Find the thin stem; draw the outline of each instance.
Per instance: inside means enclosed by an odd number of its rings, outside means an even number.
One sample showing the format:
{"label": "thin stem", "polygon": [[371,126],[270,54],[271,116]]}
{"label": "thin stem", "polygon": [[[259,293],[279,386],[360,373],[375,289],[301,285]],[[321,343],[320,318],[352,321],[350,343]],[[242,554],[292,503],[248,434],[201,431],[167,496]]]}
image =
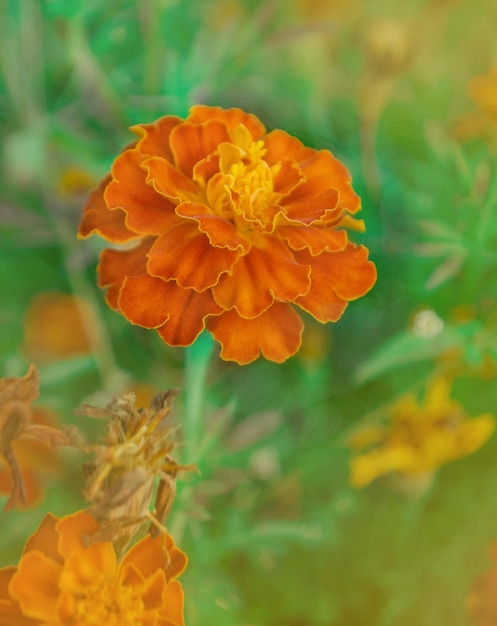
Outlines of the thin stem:
{"label": "thin stem", "polygon": [[205,431],[203,423],[206,383],[208,368],[213,348],[213,342],[211,337],[208,333],[204,332],[191,347],[187,348],[186,353],[184,401],[184,413],[183,428],[185,444],[185,463],[197,463],[201,460],[197,456],[200,449],[201,439]]}

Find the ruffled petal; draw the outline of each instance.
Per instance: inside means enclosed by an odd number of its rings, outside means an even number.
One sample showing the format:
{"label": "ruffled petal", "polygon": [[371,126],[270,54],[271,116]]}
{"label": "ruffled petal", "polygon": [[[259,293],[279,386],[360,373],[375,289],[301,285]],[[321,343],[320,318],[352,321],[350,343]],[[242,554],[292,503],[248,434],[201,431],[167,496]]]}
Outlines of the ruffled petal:
{"label": "ruffled petal", "polygon": [[207,319],[207,327],[214,337],[222,346],[221,355],[222,359],[235,361],[241,365],[248,364],[258,358],[261,352],[267,359],[280,363],[296,353],[300,347],[303,328],[303,321],[289,304],[276,303],[270,308],[254,319],[243,319],[233,310],[224,313],[219,317]]}
{"label": "ruffled petal", "polygon": [[74,551],[80,551],[84,549],[83,540],[83,536],[88,536],[98,530],[98,525],[92,516],[84,511],[80,511],[62,518],[56,523],[56,530],[59,535],[58,552],[64,560],[71,555]]}
{"label": "ruffled petal", "polygon": [[115,310],[118,310],[118,301],[119,292],[125,277],[137,275],[144,273],[146,269],[147,254],[153,241],[153,238],[145,238],[134,248],[127,250],[120,250],[106,249],[102,251],[97,269],[98,281],[99,287],[106,288],[106,299],[109,306]]}
{"label": "ruffled petal", "polygon": [[251,133],[253,140],[257,140],[261,138],[266,131],[265,127],[255,115],[247,113],[238,108],[224,109],[220,107],[200,105],[194,105],[190,110],[188,121],[197,124],[201,124],[213,119],[220,120],[229,128],[231,134],[233,135],[239,125],[245,126]]}
{"label": "ruffled petal", "polygon": [[185,347],[193,343],[205,327],[205,319],[209,316],[214,316],[221,313],[220,307],[215,303],[209,290],[201,293],[177,287],[171,280],[168,284],[173,285],[177,288],[170,300],[170,316],[168,321],[157,330],[162,339],[169,345]]}
{"label": "ruffled petal", "polygon": [[90,195],[87,204],[85,205],[82,219],[78,228],[78,238],[85,238],[95,233],[97,233],[105,239],[117,243],[123,243],[131,240],[139,236],[138,234],[128,228],[125,224],[126,213],[118,208],[110,210],[104,200],[104,192],[111,179],[109,174]]}
{"label": "ruffled petal", "polygon": [[123,558],[121,564],[123,571],[127,564],[132,564],[139,571],[144,578],[151,576],[156,569],[164,569],[167,564],[167,551],[163,549],[163,545],[164,539],[162,535],[153,538],[151,535],[147,535],[131,548],[127,552]]}
{"label": "ruffled petal", "polygon": [[321,322],[337,321],[347,306],[348,301],[356,299],[368,292],[374,284],[376,277],[376,269],[373,263],[367,260],[367,250],[362,246],[356,247],[349,243],[349,248],[339,252],[323,252],[320,256],[312,257],[307,251],[295,252],[296,256],[300,262],[308,262],[311,266],[311,288],[305,296],[296,299],[297,304]]}
{"label": "ruffled petal", "polygon": [[304,146],[301,141],[282,130],[277,129],[268,133],[264,139],[264,143],[267,150],[265,160],[271,165],[279,162],[286,158],[291,158],[298,162],[304,161],[316,154],[317,150]]}
{"label": "ruffled petal", "polygon": [[297,187],[288,198],[288,204],[295,202],[303,202],[316,196],[323,196],[330,188],[338,191],[338,207],[351,213],[357,212],[360,208],[360,199],[352,189],[350,173],[346,167],[327,150],[317,151],[310,159],[299,163],[306,177],[306,181]]}
{"label": "ruffled petal", "polygon": [[289,194],[305,180],[305,175],[299,166],[295,161],[286,158],[275,166],[276,170],[273,174],[273,185],[274,191],[282,196],[285,196]]}
{"label": "ruffled petal", "polygon": [[115,580],[118,568],[117,561],[113,546],[110,542],[102,542],[100,543],[94,543],[84,550],[76,550],[69,555],[66,559],[63,572],[62,572],[59,583],[61,594],[76,596],[86,589],[95,585],[96,581],[106,579],[111,581]]}
{"label": "ruffled petal", "polygon": [[170,316],[170,298],[175,296],[178,288],[175,283],[165,281],[159,278],[144,273],[137,276],[130,276],[125,278],[121,286],[116,306],[128,321],[145,328],[154,329],[163,325]]}
{"label": "ruffled petal", "polygon": [[170,137],[170,144],[171,150],[174,156],[174,163],[177,168],[190,178],[192,178],[193,168],[197,163],[216,151],[220,143],[226,142],[230,139],[226,125],[222,122],[216,119],[211,118],[203,123],[198,124],[187,121],[175,127],[172,131]]}
{"label": "ruffled petal", "polygon": [[338,251],[346,248],[348,241],[348,237],[345,230],[328,230],[311,226],[305,226],[281,226],[277,228],[277,234],[284,239],[293,250],[301,250],[308,249],[312,255],[318,255],[325,251]]}
{"label": "ruffled petal", "polygon": [[63,561],[58,552],[58,543],[59,535],[56,529],[56,524],[60,520],[49,512],[43,519],[35,533],[27,540],[23,552],[24,555],[33,550],[37,550],[43,553],[53,561],[62,563]]}
{"label": "ruffled petal", "polygon": [[256,317],[273,304],[274,300],[285,301],[292,301],[308,292],[310,285],[310,272],[309,265],[297,263],[286,246],[276,238],[260,237],[247,255],[240,257],[238,261],[234,266],[231,274],[221,276],[218,284],[212,288],[214,298],[222,309],[227,310],[234,308],[241,317],[249,319]]}
{"label": "ruffled petal", "polygon": [[[337,189],[328,189],[319,194],[303,198],[296,201],[290,201],[289,198],[282,202],[283,211],[281,217],[286,219],[288,223],[295,222],[306,225],[321,222],[335,222],[339,220],[341,216],[341,212],[338,206],[339,195]],[[290,197],[294,197],[292,193]]]}
{"label": "ruffled petal", "polygon": [[163,594],[164,608],[161,615],[158,616],[156,626],[184,626],[184,593],[181,584],[176,581],[171,581],[166,587]]}
{"label": "ruffled petal", "polygon": [[111,209],[116,207],[122,209],[126,212],[125,226],[131,230],[142,235],[157,235],[177,221],[177,217],[174,211],[175,205],[146,182],[147,172],[143,167],[144,156],[137,148],[124,151],[114,162],[112,169],[112,180],[105,189],[104,198],[107,206]]}
{"label": "ruffled petal", "polygon": [[37,550],[33,550],[22,557],[20,561],[16,572],[11,579],[9,586],[10,595],[18,602],[24,614],[28,617],[40,620],[44,622],[57,623],[57,602],[59,595],[59,581],[62,570],[62,566]]}
{"label": "ruffled petal", "polygon": [[140,136],[136,146],[143,155],[152,155],[164,158],[171,162],[173,161],[173,155],[169,146],[169,137],[173,128],[180,124],[183,120],[176,116],[165,116],[150,124],[139,124],[131,127],[131,131]]}
{"label": "ruffled petal", "polygon": [[250,246],[249,239],[241,233],[235,225],[230,221],[215,213],[206,205],[185,202],[177,207],[176,211],[179,216],[196,219],[199,226],[199,230],[205,233],[213,246],[227,248],[231,250],[241,249],[245,252],[249,250]]}
{"label": "ruffled petal", "polygon": [[213,247],[206,235],[198,230],[197,222],[184,220],[180,223],[169,229],[155,241],[148,254],[147,270],[151,275],[166,279],[175,279],[178,285],[185,288],[191,288],[200,292],[216,284],[223,273],[230,272],[238,257],[238,253],[225,248]]}
{"label": "ruffled petal", "polygon": [[164,196],[175,205],[188,200],[194,202],[203,202],[204,198],[200,190],[190,177],[188,177],[163,158],[155,157],[147,158],[143,163],[143,167],[148,171],[146,182],[154,187],[156,191]]}

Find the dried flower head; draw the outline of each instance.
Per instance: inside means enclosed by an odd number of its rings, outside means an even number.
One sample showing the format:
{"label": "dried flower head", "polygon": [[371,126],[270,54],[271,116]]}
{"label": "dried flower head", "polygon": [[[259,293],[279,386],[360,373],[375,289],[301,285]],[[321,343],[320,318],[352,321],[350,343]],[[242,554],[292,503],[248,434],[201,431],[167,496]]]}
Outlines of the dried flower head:
{"label": "dried flower head", "polygon": [[35,473],[38,466],[47,463],[53,466],[51,449],[60,445],[70,445],[69,437],[59,429],[47,423],[48,412],[30,405],[39,396],[39,373],[31,364],[25,377],[8,377],[0,379],[0,462],[2,457],[7,465],[10,476],[5,476],[3,470],[0,474],[0,487],[7,487],[11,489],[11,495],[5,506],[6,510],[18,505],[29,506],[39,493],[39,483]]}
{"label": "dried flower head", "polygon": [[[178,391],[171,390],[154,395],[147,409],[135,408],[135,397],[132,392],[114,400],[104,409],[84,405],[76,412],[81,415],[108,419],[107,433],[103,443],[94,445],[82,444],[82,448],[93,455],[93,460],[85,465],[86,484],[85,495],[90,503],[89,511],[100,524],[99,534],[93,539],[113,541],[118,554],[124,549],[133,535],[145,520],[152,521],[154,535],[157,529],[163,530],[162,523],[171,507],[175,496],[175,479],[178,471],[188,468],[179,466],[170,455],[175,446],[174,431],[168,420],[171,409],[171,401]],[[153,516],[149,511],[154,489],[154,477],[160,478]]]}
{"label": "dried flower head", "polygon": [[131,626],[138,624],[145,626],[184,626],[183,607],[184,599],[181,585],[176,579],[186,567],[186,555],[176,547],[169,535],[152,536],[148,535],[135,545],[119,561],[111,543],[105,542],[85,546],[84,537],[98,533],[98,525],[87,512],[79,512],[59,519],[50,514],[46,516],[35,533],[28,540],[18,566],[0,569],[0,615],[9,626],[34,626],[42,624],[56,626],[85,626],[100,624],[111,626]]}
{"label": "dried flower head", "polygon": [[299,349],[303,324],[293,305],[303,309],[323,323],[339,319],[350,300],[357,299],[371,289],[376,279],[376,268],[367,258],[367,248],[350,243],[346,228],[363,228],[363,223],[350,217],[360,210],[360,200],[352,189],[349,171],[327,150],[313,150],[279,129],[268,133],[257,118],[238,109],[224,110],[218,107],[194,106],[186,120],[171,116],[131,128],[140,138],[117,157],[109,174],[91,195],[78,231],[81,238],[95,233],[116,244],[129,244],[124,250],[106,249],[101,255],[98,270],[99,285],[106,289],[107,303],[134,324],[157,330],[162,339],[171,346],[190,346],[205,327],[222,346],[221,357],[244,365],[262,354],[269,359],[281,363]]}
{"label": "dried flower head", "polygon": [[[364,487],[380,476],[410,477],[413,488],[418,490],[429,485],[429,479],[438,467],[453,460],[470,454],[480,448],[491,435],[495,426],[494,416],[487,414],[483,414],[475,418],[469,418],[461,405],[450,397],[451,386],[446,379],[438,378],[433,381],[428,388],[423,402],[419,403],[414,395],[408,395],[395,404],[389,412],[389,423],[359,427],[346,443],[354,451],[350,464],[351,471],[350,480],[353,486],[359,488]],[[406,481],[402,481],[402,486],[407,486]]]}

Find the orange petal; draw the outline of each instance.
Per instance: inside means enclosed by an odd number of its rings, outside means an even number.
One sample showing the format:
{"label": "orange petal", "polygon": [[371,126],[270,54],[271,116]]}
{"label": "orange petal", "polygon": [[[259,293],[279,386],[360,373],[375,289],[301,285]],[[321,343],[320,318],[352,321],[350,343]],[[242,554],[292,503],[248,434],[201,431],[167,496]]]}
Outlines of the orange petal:
{"label": "orange petal", "polygon": [[143,155],[152,155],[164,158],[171,162],[173,161],[173,156],[169,146],[169,137],[173,128],[182,122],[182,119],[176,116],[165,116],[150,124],[140,124],[133,126],[130,130],[141,137],[135,145]]}
{"label": "orange petal", "polygon": [[64,560],[76,551],[80,551],[84,549],[83,541],[82,537],[90,535],[99,529],[98,525],[92,516],[84,511],[80,511],[62,518],[56,523],[56,530],[59,534],[59,539],[58,552]]}
{"label": "orange petal", "polygon": [[111,176],[109,175],[103,179],[99,185],[90,195],[87,203],[85,207],[82,219],[78,228],[78,237],[83,238],[87,237],[96,232],[105,239],[117,243],[121,243],[129,241],[140,236],[125,226],[125,219],[126,215],[122,210],[117,208],[110,210],[104,200],[104,191],[111,180]]}
{"label": "orange petal", "polygon": [[117,561],[113,546],[110,542],[104,542],[100,543],[95,543],[83,550],[74,550],[66,559],[64,569],[60,576],[59,585],[61,593],[76,596],[82,593],[84,589],[91,588],[95,583],[95,579],[102,578],[112,581],[115,580],[118,568]]}
{"label": "orange petal", "polygon": [[329,230],[322,228],[318,228],[312,225],[308,226],[300,225],[302,226],[281,226],[277,228],[277,234],[284,239],[293,250],[299,250],[308,249],[312,255],[318,255],[325,251],[335,251],[342,250],[347,246],[348,240],[347,234],[345,230]]}
{"label": "orange petal", "polygon": [[310,158],[318,152],[316,150],[305,146],[301,141],[282,130],[277,129],[272,131],[265,136],[264,141],[267,152],[264,159],[271,165],[279,162],[286,158],[290,158],[294,159],[298,162],[304,161]]}
{"label": "orange petal", "polygon": [[163,594],[164,608],[158,617],[156,626],[184,626],[184,594],[181,584],[177,581],[171,581],[165,588]]}
{"label": "orange petal", "polygon": [[[166,585],[166,580],[164,571],[161,569],[153,572],[146,580],[145,587],[140,596],[140,598],[144,605],[144,611],[153,611],[156,616],[156,611],[162,607],[164,603],[164,597]],[[155,624],[155,621],[151,621],[151,624]]]}
{"label": "orange petal", "polygon": [[193,289],[200,292],[217,284],[222,273],[230,272],[239,254],[226,248],[213,247],[205,233],[199,232],[196,222],[184,219],[181,223],[169,229],[158,238],[152,246],[148,255],[149,259],[147,267],[150,274],[165,279],[175,279],[179,286]]}
{"label": "orange petal", "polygon": [[295,161],[288,159],[284,159],[277,165],[277,173],[273,177],[273,187],[275,192],[280,194],[283,196],[290,194],[293,190],[305,180],[305,175],[301,169]]}
{"label": "orange petal", "polygon": [[[125,568],[127,564],[132,564],[141,574],[144,578],[148,578],[158,569],[162,570],[166,567],[168,560],[167,552],[163,548],[164,538],[161,534],[153,539],[151,535],[147,535],[131,548],[128,551],[123,558],[120,566],[125,574]],[[126,580],[123,577],[123,582]]]}
{"label": "orange petal", "polygon": [[310,284],[309,276],[310,272],[308,265],[297,263],[288,248],[280,241],[274,237],[260,237],[257,244],[253,246],[247,255],[241,257],[233,267],[231,275],[222,275],[217,285],[212,288],[214,298],[221,308],[228,310],[234,307],[240,316],[247,319],[256,317],[273,304],[274,300],[287,301],[292,301],[309,290]]}
{"label": "orange petal", "polygon": [[132,323],[147,328],[157,328],[163,325],[170,315],[170,297],[177,292],[177,286],[145,273],[138,276],[126,277],[119,292],[118,303],[119,311]]}
{"label": "orange petal", "polygon": [[214,337],[222,346],[221,357],[226,360],[232,360],[241,365],[247,364],[258,358],[261,352],[266,359],[281,363],[297,352],[300,346],[303,327],[303,322],[289,304],[276,303],[271,307],[254,319],[243,319],[233,310],[227,312],[218,317],[212,318],[207,321],[207,327]]}
{"label": "orange petal", "polygon": [[145,238],[138,245],[131,249],[127,250],[119,250],[107,249],[102,251],[97,269],[98,281],[98,285],[103,288],[107,288],[106,298],[110,307],[117,311],[118,307],[117,301],[120,289],[125,277],[137,275],[144,273],[146,269],[147,254],[153,241],[153,238]]}
{"label": "orange petal", "polygon": [[16,572],[12,577],[9,587],[10,594],[19,604],[24,614],[28,617],[51,623],[57,623],[57,602],[59,595],[59,581],[62,570],[62,566],[38,551],[30,551],[21,558]]}
{"label": "orange petal", "polygon": [[177,217],[174,211],[174,205],[168,199],[156,192],[154,188],[146,182],[147,173],[142,164],[144,157],[137,148],[124,151],[114,162],[112,169],[112,180],[105,189],[104,196],[105,201],[109,208],[117,207],[123,209],[126,213],[125,223],[128,228],[136,233],[147,235],[156,235],[177,221]]}
{"label": "orange petal", "polygon": [[191,108],[187,120],[193,123],[203,123],[211,119],[217,119],[223,121],[229,129],[232,135],[240,124],[244,125],[250,132],[254,140],[260,139],[266,131],[265,127],[255,115],[247,113],[238,108],[224,109],[217,107],[201,105],[196,105]]}
{"label": "orange petal", "polygon": [[[302,224],[311,224],[323,221],[336,221],[341,217],[341,212],[338,208],[338,203],[339,195],[336,189],[329,189],[320,194],[312,195],[302,198],[297,201],[292,201],[288,198],[281,203],[283,210],[282,215],[288,223],[295,222]],[[294,194],[292,193],[290,199]]]}
{"label": "orange petal", "polygon": [[175,286],[175,290],[172,294],[169,302],[170,312],[170,318],[163,326],[158,329],[158,333],[165,342],[172,346],[180,346],[184,347],[192,344],[205,327],[205,317],[221,314],[221,308],[215,303],[209,290],[201,293],[190,290],[180,288],[171,280],[168,285]]}
{"label": "orange petal", "polygon": [[312,257],[305,251],[295,253],[297,258],[302,262],[308,262],[311,266],[311,288],[308,294],[296,300],[296,303],[322,322],[335,321],[340,317],[347,305],[347,301],[356,299],[368,292],[376,281],[376,269],[373,263],[367,260],[368,250],[362,246],[356,247],[349,243],[349,249],[338,252],[323,252],[320,256]]}
{"label": "orange petal", "polygon": [[144,161],[143,166],[148,173],[146,180],[147,184],[153,185],[156,191],[164,196],[176,206],[178,204],[184,201],[203,202],[204,198],[202,193],[195,182],[174,166],[163,158],[155,157],[151,157]]}
{"label": "orange petal", "polygon": [[247,252],[250,247],[249,242],[231,221],[220,216],[215,213],[205,205],[186,202],[177,207],[176,211],[178,215],[194,219],[198,222],[200,231],[205,233],[213,246],[227,248],[231,250],[235,250],[240,248]]}
{"label": "orange petal", "polygon": [[360,198],[352,191],[350,173],[346,167],[327,150],[321,150],[305,161],[299,164],[306,176],[307,180],[297,187],[288,198],[288,204],[295,202],[303,202],[307,198],[324,195],[331,188],[338,191],[338,207],[342,210],[346,209],[353,214],[360,209]]}
{"label": "orange petal", "polygon": [[176,127],[172,130],[170,137],[170,145],[174,158],[174,163],[178,169],[191,179],[193,174],[193,169],[196,164],[217,150],[220,143],[228,141],[230,139],[226,125],[220,121],[215,119],[210,119],[200,124],[194,124],[187,121]]}
{"label": "orange petal", "polygon": [[56,524],[60,520],[49,512],[43,519],[35,533],[27,540],[23,552],[24,555],[33,550],[37,550],[45,554],[49,558],[55,562],[63,563],[58,551],[58,543],[59,535],[56,529]]}

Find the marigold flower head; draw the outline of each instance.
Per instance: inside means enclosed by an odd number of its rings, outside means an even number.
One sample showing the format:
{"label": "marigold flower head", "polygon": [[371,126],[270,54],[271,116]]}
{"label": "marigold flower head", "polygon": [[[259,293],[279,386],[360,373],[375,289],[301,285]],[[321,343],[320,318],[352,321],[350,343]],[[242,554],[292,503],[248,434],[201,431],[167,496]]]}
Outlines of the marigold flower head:
{"label": "marigold flower head", "polygon": [[138,624],[145,626],[184,626],[182,585],[176,580],[186,566],[186,555],[176,547],[170,535],[160,535],[154,538],[148,534],[119,560],[110,542],[94,543],[86,548],[84,539],[98,530],[96,521],[85,511],[58,519],[49,513],[27,542],[18,566],[0,569],[0,616],[11,626],[34,626],[42,624],[57,626],[87,626],[104,624],[110,626],[134,626]]}
{"label": "marigold flower head", "polygon": [[490,568],[476,579],[466,599],[466,607],[470,617],[471,623],[475,626],[493,626],[497,621],[497,543],[493,543],[488,550],[488,554],[490,561]]}
{"label": "marigold flower head", "polygon": [[222,346],[221,357],[244,365],[262,355],[279,363],[295,353],[300,345],[303,323],[294,306],[304,310],[323,323],[338,320],[349,302],[365,294],[375,282],[376,272],[365,247],[349,242],[346,227],[362,228],[362,223],[350,217],[360,210],[360,200],[352,189],[348,170],[327,150],[313,150],[279,129],[268,133],[257,117],[239,110],[195,105],[186,120],[171,116],[131,128],[140,138],[117,157],[110,173],[91,195],[79,227],[80,238],[96,233],[114,244],[128,244],[124,249],[105,249],[101,255],[98,270],[99,285],[106,289],[107,303],[133,324],[156,330],[167,345],[189,346],[205,327]]}
{"label": "marigold flower head", "polygon": [[[70,439],[66,434],[54,426],[49,412],[41,407],[32,407],[31,403],[38,397],[39,377],[37,369],[32,364],[24,377],[6,377],[0,379],[0,492],[11,494],[5,506],[6,511],[16,505],[31,506],[40,495],[40,483],[37,470],[54,467],[53,448],[59,445],[71,445]],[[2,468],[2,456],[8,468]]]}
{"label": "marigold flower head", "polygon": [[387,424],[362,426],[348,439],[347,444],[354,452],[350,462],[351,475],[350,480],[353,486],[359,488],[364,487],[380,476],[408,476],[426,486],[426,477],[431,475],[439,466],[456,459],[470,454],[482,446],[491,435],[495,426],[494,416],[487,414],[483,414],[475,418],[469,418],[461,405],[450,397],[451,386],[446,379],[437,378],[430,385],[423,401],[419,403],[414,395],[407,395],[391,408]]}

